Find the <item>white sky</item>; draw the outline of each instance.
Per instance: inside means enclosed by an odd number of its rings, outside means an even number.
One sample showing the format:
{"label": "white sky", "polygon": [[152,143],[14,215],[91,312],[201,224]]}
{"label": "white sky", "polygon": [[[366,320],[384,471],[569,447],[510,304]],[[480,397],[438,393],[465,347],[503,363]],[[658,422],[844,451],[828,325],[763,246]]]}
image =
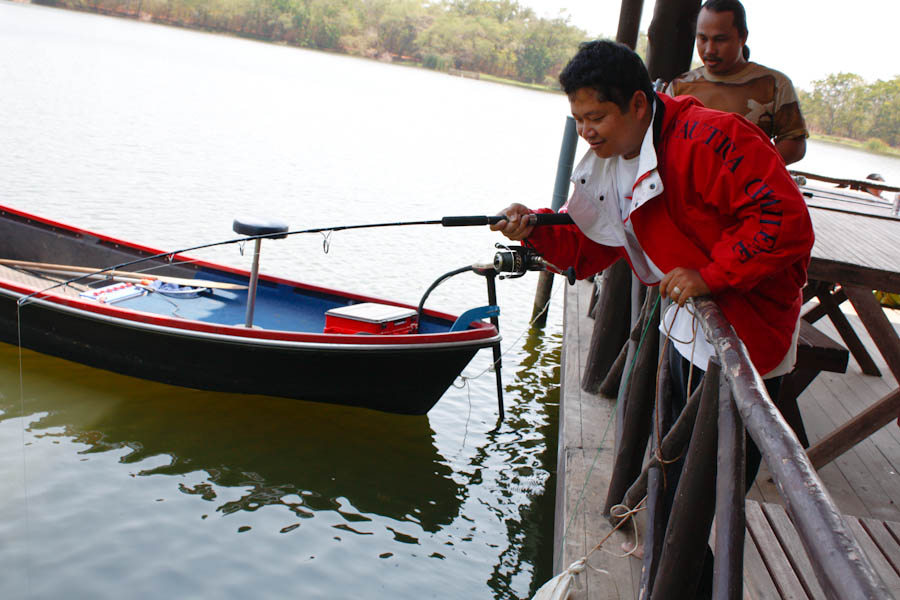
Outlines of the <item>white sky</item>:
{"label": "white sky", "polygon": [[[860,75],[869,82],[891,79],[900,74],[900,0],[741,0],[746,8],[749,34],[747,43],[751,50],[751,60],[781,71],[790,77],[797,88],[811,90],[811,82],[832,73],[851,72]],[[616,36],[620,0],[519,0],[520,4],[532,7],[540,17],[557,17],[561,8],[570,18],[570,23],[593,35]],[[652,19],[655,0],[645,0],[640,30],[646,31]]]}

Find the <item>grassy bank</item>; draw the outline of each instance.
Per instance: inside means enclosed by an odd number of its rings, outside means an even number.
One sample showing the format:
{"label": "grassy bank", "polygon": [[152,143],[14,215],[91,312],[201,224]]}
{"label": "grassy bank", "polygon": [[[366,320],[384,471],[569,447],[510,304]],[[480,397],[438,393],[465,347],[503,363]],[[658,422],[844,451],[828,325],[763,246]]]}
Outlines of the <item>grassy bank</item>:
{"label": "grassy bank", "polygon": [[811,139],[844,146],[872,153],[895,157],[900,157],[900,149],[888,146],[882,142],[876,144],[837,136],[833,136],[824,134],[812,133],[810,136]]}

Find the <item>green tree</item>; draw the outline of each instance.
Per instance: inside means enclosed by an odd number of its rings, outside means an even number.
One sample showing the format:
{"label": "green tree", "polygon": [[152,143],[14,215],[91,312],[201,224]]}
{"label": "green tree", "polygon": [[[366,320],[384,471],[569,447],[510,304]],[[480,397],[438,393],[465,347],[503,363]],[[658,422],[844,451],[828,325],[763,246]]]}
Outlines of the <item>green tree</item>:
{"label": "green tree", "polygon": [[887,81],[878,80],[865,88],[860,97],[860,104],[867,114],[868,118],[868,129],[864,132],[866,138],[877,138],[891,145],[900,145],[900,77]]}
{"label": "green tree", "polygon": [[826,134],[833,135],[852,129],[851,120],[859,116],[854,111],[855,102],[858,98],[855,89],[864,84],[864,80],[858,74],[842,73],[828,75],[825,79],[814,81],[807,113],[817,121]]}

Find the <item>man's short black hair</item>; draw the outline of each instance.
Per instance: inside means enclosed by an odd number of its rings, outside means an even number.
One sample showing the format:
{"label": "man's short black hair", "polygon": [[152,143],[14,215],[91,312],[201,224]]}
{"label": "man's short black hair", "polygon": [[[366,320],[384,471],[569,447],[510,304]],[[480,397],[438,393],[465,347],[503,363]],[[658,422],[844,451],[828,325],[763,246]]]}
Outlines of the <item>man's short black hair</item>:
{"label": "man's short black hair", "polygon": [[[700,10],[705,9],[715,13],[730,12],[733,14],[733,23],[741,38],[746,39],[748,32],[745,9],[740,0],[707,0],[701,5]],[[745,44],[742,51],[745,60],[749,60],[749,49]]]}
{"label": "man's short black hair", "polygon": [[732,12],[734,16],[733,23],[741,37],[745,37],[748,33],[745,10],[740,0],[707,0],[701,6],[701,10],[705,9],[716,13],[727,12]]}
{"label": "man's short black hair", "polygon": [[648,101],[652,102],[655,94],[646,68],[639,56],[626,45],[607,40],[595,40],[581,44],[577,53],[569,62],[559,75],[560,84],[567,95],[572,95],[580,88],[590,88],[596,91],[600,100],[614,102],[623,113],[627,112],[630,101],[636,91],[640,90],[646,94]]}

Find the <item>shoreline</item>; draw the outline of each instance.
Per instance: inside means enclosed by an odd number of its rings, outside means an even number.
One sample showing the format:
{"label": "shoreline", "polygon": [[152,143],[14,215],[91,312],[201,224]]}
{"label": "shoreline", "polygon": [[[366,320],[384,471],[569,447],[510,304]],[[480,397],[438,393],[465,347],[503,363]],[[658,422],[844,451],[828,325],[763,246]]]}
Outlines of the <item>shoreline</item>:
{"label": "shoreline", "polygon": [[[366,56],[332,50],[313,48],[280,42],[236,31],[202,27],[182,22],[154,17],[147,13],[113,11],[91,6],[70,7],[60,4],[53,0],[45,0],[41,3],[30,0],[10,0],[15,3],[36,5],[51,8],[81,12],[116,18],[123,18],[151,24],[191,30],[204,33],[226,35],[266,43],[313,51],[344,55],[350,57],[377,61],[400,66],[419,68],[452,76],[468,78],[540,92],[562,94],[562,90],[556,87],[535,83],[529,83],[473,71],[463,71],[455,69],[432,69],[425,66],[421,61],[409,60],[409,57],[383,58]],[[846,147],[873,154],[900,158],[900,149],[886,145],[879,149],[868,148],[865,141],[818,133],[810,133],[809,139]]]}

